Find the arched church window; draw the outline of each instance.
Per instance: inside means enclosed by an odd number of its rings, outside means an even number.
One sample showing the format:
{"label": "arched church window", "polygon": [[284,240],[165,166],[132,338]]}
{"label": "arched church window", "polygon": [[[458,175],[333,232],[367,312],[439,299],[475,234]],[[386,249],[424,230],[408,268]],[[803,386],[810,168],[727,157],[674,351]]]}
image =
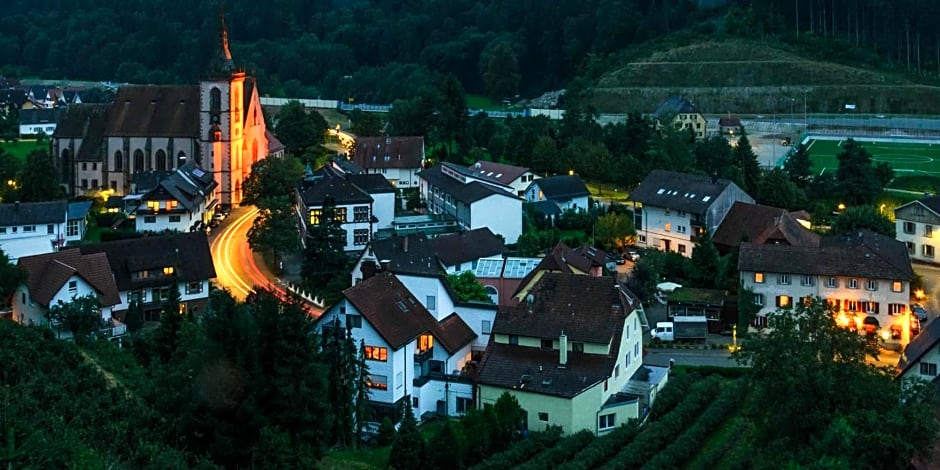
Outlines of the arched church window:
{"label": "arched church window", "polygon": [[114,154],[114,165],[113,167],[115,171],[123,171],[123,154],[120,150],[116,150]]}
{"label": "arched church window", "polygon": [[218,87],[213,87],[210,92],[210,111],[217,113],[221,111],[221,92]]}
{"label": "arched church window", "polygon": [[133,170],[134,172],[139,171],[144,171],[144,155],[142,150],[138,149],[134,151],[134,161]]}
{"label": "arched church window", "polygon": [[165,152],[163,149],[159,149],[156,153],[156,169],[162,171],[167,171],[167,157]]}

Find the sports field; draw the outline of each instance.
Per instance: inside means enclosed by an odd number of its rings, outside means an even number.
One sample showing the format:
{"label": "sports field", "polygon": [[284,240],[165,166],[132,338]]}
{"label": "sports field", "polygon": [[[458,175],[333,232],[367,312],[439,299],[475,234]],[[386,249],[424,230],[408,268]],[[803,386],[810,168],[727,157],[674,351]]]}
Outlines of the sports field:
{"label": "sports field", "polygon": [[[940,141],[931,143],[921,142],[901,142],[873,141],[862,138],[854,139],[865,148],[875,162],[885,162],[895,171],[897,176],[910,175],[919,175],[940,176]],[[837,155],[842,151],[842,145],[846,140],[827,140],[810,138],[806,143],[813,163],[813,168],[818,175],[824,172],[835,172],[838,167]]]}

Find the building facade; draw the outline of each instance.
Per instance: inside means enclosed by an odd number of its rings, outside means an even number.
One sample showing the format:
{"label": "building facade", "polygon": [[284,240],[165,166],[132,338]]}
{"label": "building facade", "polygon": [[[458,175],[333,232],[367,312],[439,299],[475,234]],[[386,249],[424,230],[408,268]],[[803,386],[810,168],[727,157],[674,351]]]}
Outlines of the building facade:
{"label": "building facade", "polygon": [[0,204],[0,246],[13,263],[22,257],[54,252],[63,247],[66,243],[68,203],[64,200],[59,201]]}
{"label": "building facade", "polygon": [[931,263],[940,263],[940,255],[937,250],[940,246],[940,196],[930,196],[900,206],[894,209],[896,229],[896,238],[906,246],[909,255],[913,260]]}

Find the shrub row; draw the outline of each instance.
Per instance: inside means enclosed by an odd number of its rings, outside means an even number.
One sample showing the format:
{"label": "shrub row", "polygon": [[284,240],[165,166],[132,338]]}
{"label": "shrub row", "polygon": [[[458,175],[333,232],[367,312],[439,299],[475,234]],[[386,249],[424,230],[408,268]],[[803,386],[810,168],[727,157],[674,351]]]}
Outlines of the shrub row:
{"label": "shrub row", "polygon": [[747,432],[749,425],[743,417],[739,416],[730,421],[721,435],[722,441],[703,452],[687,467],[691,470],[707,470],[717,468],[720,461],[739,440],[742,432]]}
{"label": "shrub row", "polygon": [[689,373],[696,373],[703,376],[714,375],[730,378],[738,378],[749,374],[752,369],[747,367],[735,367],[713,366],[682,366],[678,365],[674,367],[674,371],[685,371]]}
{"label": "shrub row", "polygon": [[472,470],[499,470],[512,468],[522,463],[547,448],[551,447],[561,439],[561,428],[553,427],[546,431],[537,433],[531,433],[529,437],[518,442],[506,450],[491,456],[482,462],[472,467]]}
{"label": "shrub row", "polygon": [[659,452],[642,467],[645,469],[660,469],[681,467],[702,445],[705,439],[726,420],[728,416],[740,402],[746,388],[742,379],[731,382],[726,382],[717,398],[698,418],[691,427],[686,428],[678,438],[670,443],[665,449]]}
{"label": "shrub row", "polygon": [[631,420],[613,431],[606,435],[595,439],[573,457],[571,461],[557,467],[560,470],[588,470],[596,468],[605,461],[615,454],[624,446],[630,443],[641,430],[637,420]]}
{"label": "shrub row", "polygon": [[628,445],[624,447],[610,460],[600,468],[613,470],[639,468],[657,452],[665,448],[695,420],[700,412],[706,408],[718,394],[721,380],[718,376],[711,376],[694,383],[683,401],[670,413],[644,427],[643,431]]}
{"label": "shrub row", "polygon": [[593,432],[586,430],[582,430],[557,442],[554,447],[545,450],[537,455],[524,465],[518,467],[519,470],[545,470],[554,468],[569,460],[595,438]]}
{"label": "shrub row", "polygon": [[654,421],[669,413],[688,396],[691,385],[703,377],[693,373],[687,373],[685,374],[671,374],[668,382],[666,386],[657,396],[650,413],[650,420]]}

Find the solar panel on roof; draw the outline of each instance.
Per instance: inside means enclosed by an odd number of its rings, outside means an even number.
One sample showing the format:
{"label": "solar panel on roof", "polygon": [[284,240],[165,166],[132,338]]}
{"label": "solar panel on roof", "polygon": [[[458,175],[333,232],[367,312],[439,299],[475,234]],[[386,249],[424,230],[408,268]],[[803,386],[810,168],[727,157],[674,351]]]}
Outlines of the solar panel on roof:
{"label": "solar panel on roof", "polygon": [[205,173],[201,169],[197,168],[194,168],[192,172],[195,176],[200,177],[204,176]]}

